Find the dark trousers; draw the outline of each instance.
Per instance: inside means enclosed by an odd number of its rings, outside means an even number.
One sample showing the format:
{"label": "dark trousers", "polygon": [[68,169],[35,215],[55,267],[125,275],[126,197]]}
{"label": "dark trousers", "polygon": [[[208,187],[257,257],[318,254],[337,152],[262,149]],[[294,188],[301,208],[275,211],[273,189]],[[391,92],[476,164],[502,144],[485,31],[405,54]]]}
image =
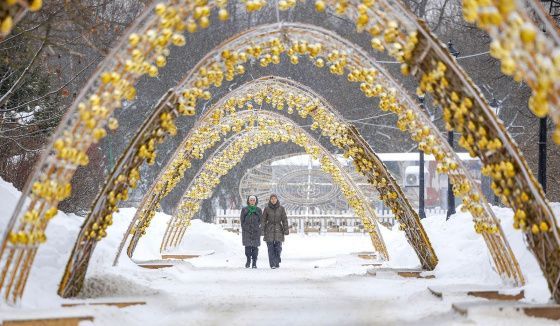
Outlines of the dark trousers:
{"label": "dark trousers", "polygon": [[257,260],[258,252],[258,247],[250,246],[246,246],[245,249],[245,254],[248,260],[253,259],[253,261],[255,261]]}
{"label": "dark trousers", "polygon": [[279,267],[279,263],[281,262],[282,241],[269,241],[271,242],[267,242],[269,261],[271,267]]}

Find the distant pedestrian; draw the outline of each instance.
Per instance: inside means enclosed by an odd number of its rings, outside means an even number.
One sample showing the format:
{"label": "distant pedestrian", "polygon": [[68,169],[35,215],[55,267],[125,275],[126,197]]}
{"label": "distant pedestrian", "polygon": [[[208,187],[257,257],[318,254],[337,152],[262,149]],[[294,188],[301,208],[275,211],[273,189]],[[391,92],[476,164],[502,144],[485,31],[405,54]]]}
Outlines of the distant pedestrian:
{"label": "distant pedestrian", "polygon": [[282,243],[284,240],[285,235],[289,235],[289,227],[286,212],[284,207],[280,205],[278,198],[274,193],[270,197],[268,205],[264,208],[263,215],[264,241],[267,243],[270,267],[273,269],[279,268],[281,260]]}
{"label": "distant pedestrian", "polygon": [[260,246],[261,227],[262,215],[262,210],[257,206],[258,202],[258,198],[252,195],[247,198],[247,206],[242,209],[240,218],[242,231],[242,242],[245,247],[245,254],[247,259],[245,267],[248,268],[251,266],[251,259],[252,261],[252,268],[257,268],[258,247]]}

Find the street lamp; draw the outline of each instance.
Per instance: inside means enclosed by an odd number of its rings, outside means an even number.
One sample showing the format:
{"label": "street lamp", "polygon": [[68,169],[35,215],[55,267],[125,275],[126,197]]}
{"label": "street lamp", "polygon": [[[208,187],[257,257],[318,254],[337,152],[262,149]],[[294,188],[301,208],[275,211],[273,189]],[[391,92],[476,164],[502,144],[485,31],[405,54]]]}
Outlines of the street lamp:
{"label": "street lamp", "polygon": [[[493,95],[492,98],[490,102],[489,103],[490,107],[495,110],[494,111],[499,118],[500,112],[500,110],[502,105],[501,101],[498,101]],[[494,205],[499,206],[500,202],[499,198],[496,194],[492,192],[493,194],[493,201]]]}
{"label": "street lamp", "polygon": [[[421,150],[419,150],[419,215],[420,219],[426,218],[425,209],[425,191],[424,168],[424,152]],[[423,110],[424,107],[424,97],[419,96],[418,98],[420,105]]]}
{"label": "street lamp", "polygon": [[[448,177],[448,192],[447,201],[448,205],[447,214],[447,221],[450,217],[450,216],[456,213],[455,206],[455,197],[452,189],[452,185],[450,180]],[[450,53],[456,58],[459,56],[460,52],[454,48],[453,44],[450,40],[447,44],[447,47]],[[448,131],[448,142],[452,149],[454,149],[454,134],[453,130]]]}
{"label": "street lamp", "polygon": [[546,193],[546,168],[547,146],[547,119],[548,118],[544,117],[539,119],[539,140],[538,144],[539,148],[538,159],[538,180],[542,187],[544,192]]}

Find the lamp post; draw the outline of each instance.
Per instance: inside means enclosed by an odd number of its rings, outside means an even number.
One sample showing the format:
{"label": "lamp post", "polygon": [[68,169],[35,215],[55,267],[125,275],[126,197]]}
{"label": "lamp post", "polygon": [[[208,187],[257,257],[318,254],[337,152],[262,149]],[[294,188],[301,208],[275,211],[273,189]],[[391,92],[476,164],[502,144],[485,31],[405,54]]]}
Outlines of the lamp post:
{"label": "lamp post", "polygon": [[424,152],[420,150],[419,153],[419,215],[420,219],[422,219],[426,218],[425,209],[425,190],[424,169]]}
{"label": "lamp post", "polygon": [[[450,217],[450,216],[456,213],[455,206],[455,197],[452,189],[452,185],[450,180],[448,177],[448,182],[447,209],[447,221]],[[460,53],[453,46],[452,42],[450,40],[447,45],[449,51],[456,59]],[[452,149],[454,149],[454,134],[453,130],[448,131],[448,142]]]}
{"label": "lamp post", "polygon": [[[499,118],[500,113],[502,104],[502,101],[498,101],[494,96],[492,96],[492,100],[489,103],[490,107],[493,108],[498,118]],[[495,206],[499,206],[500,204],[500,200],[498,196],[492,191],[493,195],[493,203]]]}
{"label": "lamp post", "polygon": [[[424,168],[424,152],[421,150],[419,150],[419,215],[420,219],[422,219],[426,218],[425,209],[425,191]],[[423,108],[424,104],[424,97],[418,97],[418,98],[421,108]]]}
{"label": "lamp post", "polygon": [[539,140],[538,144],[539,148],[538,159],[538,180],[542,187],[544,192],[546,193],[546,169],[547,147],[547,118],[540,118],[539,125]]}

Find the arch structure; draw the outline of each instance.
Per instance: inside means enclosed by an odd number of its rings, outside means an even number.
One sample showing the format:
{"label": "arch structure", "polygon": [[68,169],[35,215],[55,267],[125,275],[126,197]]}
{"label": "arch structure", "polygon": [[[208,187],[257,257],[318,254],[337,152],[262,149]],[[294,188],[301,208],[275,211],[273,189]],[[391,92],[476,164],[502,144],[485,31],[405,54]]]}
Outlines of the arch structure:
{"label": "arch structure", "polygon": [[[220,19],[227,20],[227,1],[194,2],[187,0],[171,0],[152,5],[129,29],[123,38],[100,65],[67,113],[22,191],[22,196],[6,229],[0,250],[2,269],[0,276],[0,291],[5,301],[14,302],[21,296],[38,247],[45,239],[44,232],[49,220],[56,214],[58,203],[71,194],[70,181],[78,165],[85,165],[89,162],[86,152],[91,145],[105,136],[105,127],[115,128],[119,125],[111,116],[124,100],[133,100],[136,92],[134,86],[142,75],[157,76],[159,67],[165,65],[171,43],[181,47],[186,42],[182,32],[195,32],[198,27],[208,27],[211,10],[216,8]],[[558,227],[549,204],[519,150],[476,86],[429,29],[397,0],[360,1],[356,0],[318,0],[315,7],[319,11],[332,10],[334,15],[355,21],[358,33],[369,32],[373,50],[386,52],[400,62],[402,74],[412,74],[419,82],[418,94],[430,94],[435,104],[443,108],[448,129],[462,133],[460,144],[484,163],[484,173],[493,179],[493,189],[506,205],[515,209],[514,226],[523,230],[529,246],[536,257],[556,301],[560,301],[560,237]],[[290,60],[295,63],[301,55],[317,57],[317,65],[327,65],[333,73],[347,74],[350,80],[360,83],[360,87],[366,96],[381,95],[381,108],[398,114],[402,129],[407,130],[422,142],[422,149],[437,155],[443,150],[432,140],[422,141],[424,126],[416,122],[421,116],[395,96],[396,92],[405,94],[400,87],[385,91],[378,77],[380,69],[372,73],[363,69],[347,70],[356,67],[348,59],[348,54],[334,53],[329,57],[319,49],[301,45],[293,49]],[[218,78],[232,78],[244,69],[238,67],[239,54],[229,58],[227,74],[218,75]],[[203,91],[192,94],[188,93],[179,109],[192,113],[190,104],[198,98],[212,95]],[[273,54],[261,56],[256,46],[249,55],[259,58],[259,63],[265,66],[277,60]],[[266,4],[264,0],[244,2],[248,11],[260,10]],[[476,228],[483,233],[495,230],[494,226],[487,223]],[[466,208],[479,201],[469,192]],[[287,2],[281,10],[295,7],[298,2]],[[470,210],[482,214],[484,208],[474,208]],[[203,79],[196,85],[199,90],[205,84]],[[23,205],[29,196],[29,206]]]}
{"label": "arch structure", "polygon": [[[387,72],[362,50],[333,33],[312,25],[284,23],[260,26],[235,36],[211,52],[202,60],[196,66],[176,88],[179,100],[177,106],[189,111],[195,110],[198,101],[212,96],[209,90],[211,86],[220,87],[224,80],[231,80],[245,71],[244,64],[253,58],[262,66],[281,62],[282,54],[288,55],[293,64],[299,62],[299,57],[308,57],[319,67],[327,65],[333,74],[347,74],[349,81],[360,83],[360,87],[367,97],[380,97],[382,110],[391,110],[399,116],[398,126],[404,131],[408,131],[412,137],[426,153],[434,155],[440,164],[438,170],[449,175],[457,195],[463,196],[464,207],[472,213],[475,223],[475,230],[482,234],[489,248],[496,248],[501,253],[493,258],[500,274],[522,285],[524,281],[517,263],[497,219],[478,187],[453,151],[423,110]],[[397,100],[396,95],[397,91],[403,100]],[[338,49],[352,49],[346,52]]]}
{"label": "arch structure", "polygon": [[[174,136],[178,132],[173,119],[175,107],[169,104],[175,94],[169,90],[161,99],[157,106],[157,110],[153,111],[149,118],[147,118],[116,163],[114,167],[97,196],[81,227],[73,248],[61,283],[65,284],[70,277],[83,279],[96,244],[107,235],[106,230],[113,222],[113,214],[118,212],[118,202],[128,200],[129,189],[135,189],[140,179],[140,167],[144,163],[151,165],[155,162],[157,145],[162,143],[168,135]],[[83,271],[83,275],[78,276],[72,275]]]}
{"label": "arch structure", "polygon": [[[204,130],[204,122],[218,127],[225,132],[236,132],[236,128],[221,127],[221,119],[227,114],[234,114],[237,108],[248,109],[268,103],[280,111],[285,108],[288,114],[296,112],[303,118],[309,117],[313,120],[312,129],[320,129],[323,136],[329,137],[331,143],[344,151],[346,157],[351,157],[365,168],[359,170],[377,190],[386,206],[391,208],[417,255],[422,266],[427,269],[433,269],[437,263],[437,258],[417,214],[386,167],[362,138],[356,130],[351,131],[350,127],[340,115],[323,99],[307,87],[284,78],[272,77],[264,77],[246,84],[223,97],[198,120]],[[197,142],[187,135],[145,196],[129,228],[125,233],[121,248],[129,234],[133,234],[126,253],[131,257],[140,238],[150,224],[159,203],[175,186],[182,177],[192,158],[191,152]],[[196,125],[191,131],[194,135],[207,139],[211,137],[198,133]]]}
{"label": "arch structure", "polygon": [[175,247],[179,245],[192,218],[199,210],[202,201],[210,197],[214,189],[220,182],[220,178],[240,162],[247,153],[261,146],[275,142],[292,142],[303,148],[306,152],[321,162],[321,168],[333,178],[334,182],[338,185],[355,214],[361,219],[366,231],[370,234],[373,246],[383,260],[388,260],[389,256],[381,235],[377,221],[377,217],[373,208],[368,202],[364,194],[342,167],[336,158],[331,155],[329,151],[303,129],[288,118],[273,112],[245,110],[237,114],[235,119],[248,120],[248,125],[243,133],[236,134],[225,142],[209,157],[188,186],[176,208],[172,219],[169,223],[163,238],[161,246],[162,251]]}
{"label": "arch structure", "polygon": [[556,302],[560,301],[560,235],[556,219],[541,187],[536,180],[517,145],[487,102],[478,88],[438,39],[430,32],[425,23],[419,20],[399,2],[382,0],[386,5],[388,21],[395,27],[379,35],[388,43],[378,48],[375,36],[372,40],[372,45],[379,50],[387,49],[399,49],[388,53],[402,63],[401,70],[404,74],[411,74],[419,81],[418,94],[430,94],[434,104],[443,108],[443,115],[447,129],[462,133],[458,143],[470,152],[471,156],[480,158],[483,165],[483,174],[490,177],[493,181],[491,186],[495,194],[500,197],[503,203],[514,210],[514,227],[523,231],[529,247],[535,256],[547,281],[549,289]]}
{"label": "arch structure", "polygon": [[[245,129],[252,130],[255,122],[268,129],[278,129],[287,128],[290,135],[295,134],[300,143],[303,138],[306,144],[314,144],[313,146],[309,145],[308,149],[314,153],[320,152],[321,156],[331,158],[323,147],[309,139],[307,134],[303,130],[291,131],[298,129],[291,120],[279,117],[269,112],[255,112],[247,110],[220,121],[220,124],[215,126],[215,129],[222,133],[226,129]],[[377,227],[375,211],[368,205],[364,195],[358,190],[352,188],[356,185],[352,183],[345,183],[342,185],[348,195],[348,202],[354,207],[356,214],[362,218],[364,225],[370,234],[374,246],[380,253],[381,257],[388,257],[384,243]],[[75,256],[70,258],[59,288],[59,294],[65,297],[76,295],[81,288],[84,280],[87,269],[87,265],[79,265],[74,262]],[[338,168],[332,171],[334,179],[336,177],[340,178]],[[322,162],[326,165],[331,166],[336,166],[336,163]],[[248,126],[244,126],[245,121],[249,121]],[[273,141],[278,141],[276,134]],[[208,175],[204,173],[205,181]],[[75,248],[80,248],[77,242]],[[293,141],[293,137],[287,139]],[[212,161],[209,157],[206,161]],[[264,117],[269,119],[263,121]],[[366,214],[373,214],[371,217]],[[256,137],[253,133],[251,137]],[[283,136],[282,140],[287,140]],[[355,194],[350,196],[350,193]]]}
{"label": "arch structure", "polygon": [[153,4],[128,28],[124,38],[120,40],[98,67],[65,115],[54,134],[50,143],[42,154],[33,172],[22,190],[22,194],[5,231],[0,249],[0,263],[2,267],[0,274],[0,294],[5,302],[15,303],[21,296],[39,245],[46,241],[45,230],[50,219],[56,215],[58,204],[72,193],[70,182],[78,166],[89,164],[89,159],[86,153],[90,146],[106,136],[106,125],[110,130],[118,127],[118,121],[111,117],[114,111],[122,106],[123,100],[132,101],[136,95],[135,83],[143,76],[148,75],[154,78],[158,73],[158,67],[165,66],[170,44],[183,47],[186,38],[180,33],[186,29],[185,23],[192,14],[193,4],[188,1],[173,1],[173,5]]}
{"label": "arch structure", "polygon": [[540,2],[531,0],[507,1],[495,1],[463,0],[463,16],[467,22],[474,23],[481,29],[487,32],[493,40],[490,46],[490,54],[501,62],[501,73],[511,76],[518,82],[524,81],[532,90],[532,95],[529,100],[529,108],[539,118],[549,116],[557,126],[553,135],[554,142],[560,145],[560,84],[558,80],[560,76],[560,29],[546,12]]}

